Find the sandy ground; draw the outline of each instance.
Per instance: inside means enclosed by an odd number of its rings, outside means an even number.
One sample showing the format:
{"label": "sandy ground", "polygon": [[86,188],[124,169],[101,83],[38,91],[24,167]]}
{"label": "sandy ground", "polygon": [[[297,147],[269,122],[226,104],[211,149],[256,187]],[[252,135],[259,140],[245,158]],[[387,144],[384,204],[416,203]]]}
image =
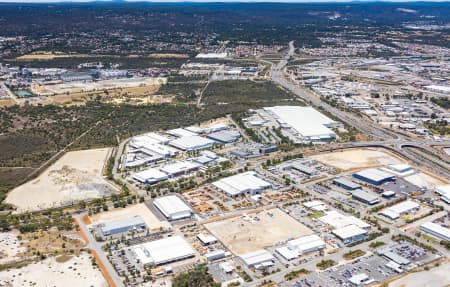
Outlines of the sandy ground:
{"label": "sandy ground", "polygon": [[327,153],[311,156],[311,157],[325,164],[344,170],[348,170],[361,168],[381,166],[395,164],[403,164],[407,162],[400,158],[385,152],[378,149],[349,149],[342,151],[336,151],[331,153]]}
{"label": "sandy ground", "polygon": [[149,58],[169,58],[184,59],[189,58],[189,55],[187,54],[168,53],[167,53],[153,53],[149,55]]}
{"label": "sandy ground", "polygon": [[115,189],[103,178],[101,174],[104,163],[109,152],[109,148],[96,149],[68,152],[56,162],[46,170],[37,178],[22,185],[12,190],[8,195],[5,201],[16,206],[18,212],[30,210],[37,210],[64,205],[76,201],[92,198],[98,198],[112,193]]}
{"label": "sandy ground", "polygon": [[106,287],[108,285],[102,274],[98,269],[94,269],[90,259],[86,253],[78,257],[75,257],[63,263],[59,263],[52,257],[40,262],[31,264],[22,268],[9,270],[0,272],[0,286],[15,286],[19,287],[26,286],[43,287],[56,286],[60,287],[73,286],[79,286]]}
{"label": "sandy ground", "polygon": [[127,88],[139,87],[146,86],[151,86],[160,85],[166,83],[167,79],[165,78],[122,78],[124,79],[104,80],[93,82],[76,82],[66,83],[51,85],[36,85],[32,86],[31,91],[35,94],[41,96],[50,96],[59,94],[74,93],[80,93],[94,91],[100,91],[112,89]]}
{"label": "sandy ground", "polygon": [[[211,233],[222,241],[231,251],[237,255],[241,255],[258,250],[262,248],[272,246],[279,242],[283,242],[290,239],[313,234],[311,230],[285,213],[278,209],[271,209],[273,216],[269,216],[267,212],[263,212],[246,217],[242,216],[220,221],[205,224],[205,226]],[[258,217],[259,221],[250,218],[255,215]]]}
{"label": "sandy ground", "polygon": [[18,236],[19,232],[17,231],[13,231],[7,232],[0,233],[0,264],[3,264],[17,260],[19,258],[18,254],[26,251],[26,247],[21,246],[20,242],[17,236]]}
{"label": "sandy ground", "polygon": [[395,281],[389,284],[389,287],[436,287],[449,286],[450,282],[450,272],[449,274],[450,267],[450,263],[446,263],[439,266],[440,267],[433,268],[428,271],[424,271],[410,274]]}
{"label": "sandy ground", "polygon": [[414,174],[406,177],[404,179],[409,182],[417,186],[421,187],[425,187],[429,189],[431,189],[435,187],[435,186],[448,184],[447,182],[431,176],[425,173],[421,172],[421,173]]}
{"label": "sandy ground", "polygon": [[86,54],[65,54],[61,53],[41,52],[37,52],[35,53],[29,54],[18,57],[16,59],[20,61],[39,60],[50,60],[58,58],[84,58],[89,56]]}
{"label": "sandy ground", "polygon": [[157,229],[161,228],[167,229],[171,227],[170,223],[166,221],[160,221],[147,207],[144,203],[140,203],[140,204],[129,206],[125,209],[116,209],[109,211],[96,214],[90,217],[92,224],[97,224],[123,218],[127,218],[132,217],[138,215],[142,218],[150,229]]}

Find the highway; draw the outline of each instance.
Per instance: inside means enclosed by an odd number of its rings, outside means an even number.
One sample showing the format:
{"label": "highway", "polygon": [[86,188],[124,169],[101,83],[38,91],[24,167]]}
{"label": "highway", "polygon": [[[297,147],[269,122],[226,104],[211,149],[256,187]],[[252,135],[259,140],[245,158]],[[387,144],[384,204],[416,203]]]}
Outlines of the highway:
{"label": "highway", "polygon": [[270,73],[273,81],[309,103],[326,111],[332,114],[345,123],[372,137],[375,141],[367,142],[354,142],[342,144],[332,144],[328,146],[330,151],[342,148],[373,146],[383,147],[393,151],[400,155],[437,173],[450,179],[450,158],[444,153],[433,148],[433,146],[450,146],[450,141],[434,141],[418,139],[416,140],[382,127],[370,121],[364,119],[356,115],[339,109],[323,101],[312,92],[304,88],[289,81],[284,74],[284,70],[289,60],[295,53],[294,41],[290,41],[287,55],[277,64],[272,64]]}

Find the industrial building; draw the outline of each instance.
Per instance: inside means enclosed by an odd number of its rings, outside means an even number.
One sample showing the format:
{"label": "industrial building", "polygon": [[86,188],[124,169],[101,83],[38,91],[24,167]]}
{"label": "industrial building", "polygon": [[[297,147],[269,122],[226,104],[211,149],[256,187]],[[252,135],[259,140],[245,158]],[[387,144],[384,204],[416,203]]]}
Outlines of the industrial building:
{"label": "industrial building", "polygon": [[349,278],[348,279],[349,282],[356,286],[368,285],[375,282],[376,281],[372,278],[368,277],[368,275],[364,273],[360,273]]}
{"label": "industrial building", "polygon": [[389,247],[378,250],[377,252],[379,255],[384,257],[392,261],[401,266],[402,265],[408,265],[412,262],[410,260],[404,257],[399,255],[396,253],[392,251],[390,247]]}
{"label": "industrial building", "polygon": [[330,140],[336,138],[336,134],[330,129],[338,126],[339,124],[311,107],[291,106],[277,106],[273,107],[268,107],[263,109],[272,115],[283,129],[290,130],[290,133],[298,138],[298,142],[307,141],[319,141]]}
{"label": "industrial building", "polygon": [[274,145],[265,145],[259,148],[259,153],[263,154],[267,154],[278,151],[279,150],[278,146]]}
{"label": "industrial building", "polygon": [[437,193],[441,196],[441,200],[447,203],[448,204],[450,204],[450,185],[442,185],[440,186],[436,186],[435,189],[436,193]]}
{"label": "industrial building", "polygon": [[181,128],[177,128],[175,129],[174,129],[166,131],[167,134],[174,136],[179,138],[186,137],[196,136],[197,134],[197,133]]}
{"label": "industrial building", "polygon": [[392,220],[400,218],[400,216],[411,213],[412,212],[418,211],[420,209],[420,205],[419,204],[415,202],[410,200],[407,200],[387,208],[381,211],[380,214]]}
{"label": "industrial building", "polygon": [[324,223],[332,226],[335,228],[341,228],[350,225],[355,225],[362,229],[368,230],[370,229],[370,225],[362,220],[353,216],[350,216],[344,215],[334,210],[330,211],[327,211],[325,215],[319,218],[320,221]]}
{"label": "industrial building", "polygon": [[245,194],[256,194],[260,193],[264,190],[270,188],[272,184],[258,177],[256,173],[252,171],[247,172],[228,177],[212,183],[213,186],[229,196],[234,197],[239,196]]}
{"label": "industrial building", "polygon": [[367,235],[368,231],[357,226],[357,225],[352,224],[344,227],[338,228],[333,230],[332,233],[342,240],[345,245],[349,244],[363,240]]}
{"label": "industrial building", "polygon": [[99,224],[99,227],[101,231],[103,236],[113,236],[123,234],[133,230],[139,231],[143,231],[147,229],[147,227],[143,219],[139,216],[135,216],[129,218],[119,219]]}
{"label": "industrial building", "polygon": [[411,166],[404,164],[398,164],[396,165],[390,165],[383,169],[384,170],[388,172],[393,173],[398,176],[404,177],[410,175],[414,174],[416,172]]}
{"label": "industrial building", "polygon": [[179,236],[173,236],[162,239],[141,244],[133,247],[132,251],[135,253],[136,257],[143,266],[160,265],[182,260],[193,257],[195,256],[195,252],[188,242]]}
{"label": "industrial building", "polygon": [[206,234],[201,233],[197,235],[197,239],[205,246],[213,244],[217,242],[217,238],[211,235],[207,234]]}
{"label": "industrial building", "polygon": [[429,234],[442,240],[445,240],[450,242],[450,229],[435,223],[431,222],[425,222],[427,223],[423,223],[420,227],[420,231],[421,230]]}
{"label": "industrial building", "polygon": [[371,169],[366,169],[353,174],[353,177],[373,185],[380,185],[386,182],[395,180],[395,176],[389,173],[383,171],[376,168],[369,168]]}
{"label": "industrial building", "polygon": [[168,175],[165,173],[156,168],[149,168],[151,169],[144,170],[140,172],[133,174],[132,178],[137,181],[143,184],[154,184],[168,179]]}
{"label": "industrial building", "polygon": [[303,205],[309,209],[313,210],[314,211],[324,211],[328,210],[328,206],[324,203],[322,201],[316,200],[311,200],[313,201],[304,202]]}
{"label": "industrial building", "polygon": [[214,141],[222,143],[230,143],[238,141],[240,137],[240,133],[238,131],[232,130],[221,130],[223,131],[214,132],[207,135],[206,137]]}
{"label": "industrial building", "polygon": [[212,261],[224,258],[226,257],[226,252],[223,250],[216,250],[204,254],[205,259],[208,261]]}
{"label": "industrial building", "polygon": [[173,163],[165,165],[159,168],[161,169],[159,170],[167,174],[169,178],[172,178],[184,175],[187,175],[198,170],[203,166],[199,164],[191,161],[183,160],[185,161],[177,161]]}
{"label": "industrial building", "polygon": [[354,190],[361,189],[361,185],[358,184],[344,177],[340,177],[333,179],[333,184],[337,185],[338,186],[347,190],[353,191]]}
{"label": "industrial building", "polygon": [[380,201],[380,199],[374,194],[361,190],[356,190],[352,192],[352,198],[369,205],[373,205],[379,203]]}
{"label": "industrial building", "polygon": [[263,249],[254,252],[248,253],[240,256],[240,257],[244,262],[248,268],[254,268],[258,269],[262,267],[266,267],[273,266],[274,264],[274,257],[267,251]]}
{"label": "industrial building", "polygon": [[213,146],[216,142],[213,140],[203,137],[196,135],[191,136],[181,137],[180,138],[170,141],[169,144],[170,145],[184,151],[193,151],[208,148]]}
{"label": "industrial building", "polygon": [[304,254],[324,249],[325,247],[325,243],[319,236],[315,235],[311,235],[307,236],[301,237],[300,238],[288,241],[287,245],[276,249],[275,251],[284,258],[289,261],[298,257]]}
{"label": "industrial building", "polygon": [[172,220],[178,220],[187,218],[191,217],[193,213],[190,207],[185,203],[176,195],[171,195],[167,196],[161,197],[154,199],[153,203],[158,209],[167,219]]}

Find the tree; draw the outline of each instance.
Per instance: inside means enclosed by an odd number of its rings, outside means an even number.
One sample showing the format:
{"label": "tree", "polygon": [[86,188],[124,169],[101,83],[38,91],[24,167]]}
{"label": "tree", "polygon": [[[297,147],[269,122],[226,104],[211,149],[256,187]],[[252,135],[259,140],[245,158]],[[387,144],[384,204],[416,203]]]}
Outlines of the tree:
{"label": "tree", "polygon": [[212,276],[207,272],[209,270],[205,267],[198,267],[185,272],[181,273],[174,278],[172,284],[173,287],[219,287],[220,283],[215,282]]}

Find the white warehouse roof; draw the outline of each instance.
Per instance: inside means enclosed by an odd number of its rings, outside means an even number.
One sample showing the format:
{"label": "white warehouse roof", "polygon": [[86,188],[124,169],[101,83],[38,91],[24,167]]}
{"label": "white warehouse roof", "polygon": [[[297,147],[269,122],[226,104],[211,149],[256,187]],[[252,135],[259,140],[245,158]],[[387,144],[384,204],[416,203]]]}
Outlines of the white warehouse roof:
{"label": "white warehouse roof", "polygon": [[254,252],[248,253],[241,256],[240,255],[241,258],[247,266],[251,267],[257,265],[269,262],[273,262],[274,258],[269,252],[263,249]]}
{"label": "white warehouse roof", "polygon": [[151,169],[144,170],[134,174],[132,177],[136,180],[142,183],[154,183],[165,180],[168,178],[167,174],[155,168],[149,168]]}
{"label": "white warehouse roof", "polygon": [[362,220],[353,216],[350,216],[344,215],[334,210],[330,211],[328,211],[325,215],[319,218],[320,221],[324,223],[332,226],[335,228],[341,228],[350,225],[355,225],[363,229],[369,229],[370,225]]}
{"label": "white warehouse roof", "polygon": [[153,202],[156,207],[162,212],[165,217],[169,219],[174,220],[190,217],[192,213],[191,208],[185,203],[176,195],[163,196],[165,197],[156,198]]}
{"label": "white warehouse roof", "polygon": [[133,250],[140,261],[143,265],[147,265],[152,264],[158,265],[180,260],[195,256],[195,252],[191,246],[182,237],[178,236],[173,236],[162,239],[141,244],[136,246]]}
{"label": "white warehouse roof", "polygon": [[298,132],[303,138],[315,138],[319,139],[324,138],[333,138],[337,136],[329,127],[336,124],[336,122],[311,107],[291,106],[276,106],[274,107],[267,107],[263,110],[269,111],[276,115],[280,122],[288,125]]}
{"label": "white warehouse roof", "polygon": [[367,230],[361,228],[357,226],[352,224],[341,228],[338,228],[332,231],[332,233],[336,235],[338,237],[343,240],[367,234]]}
{"label": "white warehouse roof", "polygon": [[169,175],[169,176],[173,176],[184,173],[188,173],[201,167],[202,165],[199,164],[194,162],[188,161],[177,161],[177,162],[165,165],[160,168],[161,171]]}
{"label": "white warehouse roof", "polygon": [[437,237],[444,240],[450,241],[450,229],[435,223],[431,222],[425,222],[427,223],[423,223],[420,227],[420,229]]}
{"label": "white warehouse roof", "polygon": [[222,179],[213,183],[214,186],[230,196],[235,196],[240,195],[246,193],[255,193],[271,187],[271,183],[268,182],[258,177],[254,171],[250,171],[243,173],[239,174]]}
{"label": "white warehouse roof", "polygon": [[182,150],[189,151],[197,150],[207,148],[213,146],[216,142],[213,140],[203,137],[196,135],[192,136],[187,136],[176,139],[169,142],[170,145],[180,149]]}
{"label": "white warehouse roof", "polygon": [[388,218],[395,219],[399,218],[402,215],[408,213],[412,211],[420,208],[419,204],[415,202],[410,200],[407,200],[402,202],[388,208],[387,208],[380,212],[380,214],[387,216]]}
{"label": "white warehouse roof", "polygon": [[166,131],[167,134],[178,137],[186,137],[198,135],[195,133],[182,128],[177,128],[175,129],[174,129]]}
{"label": "white warehouse roof", "polygon": [[389,179],[393,177],[393,175],[376,168],[372,168],[368,169],[362,170],[354,174],[355,175],[368,179],[375,182],[378,182]]}

